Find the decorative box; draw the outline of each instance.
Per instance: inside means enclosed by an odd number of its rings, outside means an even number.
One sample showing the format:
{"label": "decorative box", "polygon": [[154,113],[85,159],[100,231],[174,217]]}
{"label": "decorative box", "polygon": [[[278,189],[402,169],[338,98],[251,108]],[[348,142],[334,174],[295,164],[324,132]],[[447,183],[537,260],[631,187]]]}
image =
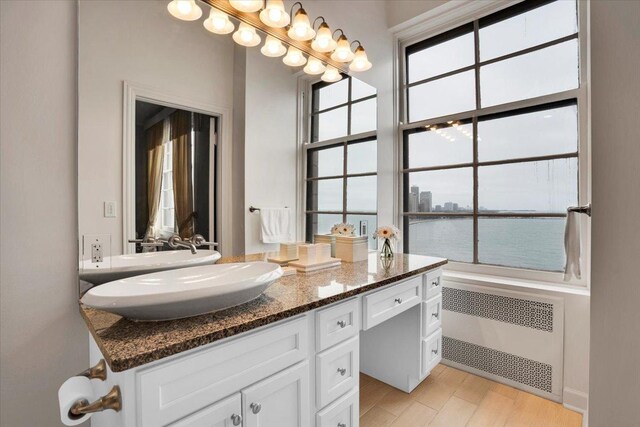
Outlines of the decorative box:
{"label": "decorative box", "polygon": [[314,236],[314,243],[327,243],[331,245],[331,257],[336,257],[335,247],[336,245],[336,235],[326,234],[317,234],[315,235]]}
{"label": "decorative box", "polygon": [[339,258],[346,262],[354,262],[363,261],[368,259],[368,236],[336,236],[336,258]]}

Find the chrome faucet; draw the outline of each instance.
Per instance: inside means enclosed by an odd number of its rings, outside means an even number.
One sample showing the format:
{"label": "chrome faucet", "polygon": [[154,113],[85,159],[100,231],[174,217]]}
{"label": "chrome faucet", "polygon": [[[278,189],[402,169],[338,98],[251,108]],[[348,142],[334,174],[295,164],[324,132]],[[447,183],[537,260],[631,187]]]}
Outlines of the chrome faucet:
{"label": "chrome faucet", "polygon": [[199,234],[195,234],[190,239],[192,243],[196,246],[205,246],[214,247],[218,246],[218,243],[214,242],[207,242],[203,236]]}
{"label": "chrome faucet", "polygon": [[176,249],[179,247],[190,248],[192,255],[197,253],[196,245],[192,241],[188,240],[183,240],[179,235],[175,234],[170,237],[167,242],[171,248]]}

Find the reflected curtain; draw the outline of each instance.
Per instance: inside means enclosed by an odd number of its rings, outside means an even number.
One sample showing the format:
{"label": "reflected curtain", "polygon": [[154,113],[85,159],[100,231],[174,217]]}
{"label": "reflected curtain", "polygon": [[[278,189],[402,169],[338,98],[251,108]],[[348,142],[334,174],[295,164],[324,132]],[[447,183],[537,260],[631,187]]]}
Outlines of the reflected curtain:
{"label": "reflected curtain", "polygon": [[164,154],[164,143],[167,139],[168,135],[168,130],[165,121],[160,121],[147,130],[147,136],[147,175],[148,188],[147,186],[148,212],[148,223],[145,236],[145,240],[158,237],[158,227],[160,207],[159,205],[161,196]]}
{"label": "reflected curtain", "polygon": [[192,168],[191,113],[189,112],[178,110],[170,116],[171,128],[171,138],[173,146],[173,185],[176,221],[178,228],[178,232],[181,238],[188,238],[192,237],[194,230],[193,215],[194,217],[192,174]]}

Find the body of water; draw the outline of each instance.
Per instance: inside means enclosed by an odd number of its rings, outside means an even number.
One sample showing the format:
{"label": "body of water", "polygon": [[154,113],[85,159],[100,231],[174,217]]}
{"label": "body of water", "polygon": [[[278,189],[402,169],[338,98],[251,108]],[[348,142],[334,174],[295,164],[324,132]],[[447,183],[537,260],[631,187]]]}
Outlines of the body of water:
{"label": "body of water", "polygon": [[[478,253],[480,263],[539,270],[563,271],[565,262],[564,245],[564,236],[565,218],[479,218],[478,229]],[[446,218],[424,219],[411,219],[409,227],[409,253],[445,257],[453,261],[473,262],[473,220],[469,218]]]}

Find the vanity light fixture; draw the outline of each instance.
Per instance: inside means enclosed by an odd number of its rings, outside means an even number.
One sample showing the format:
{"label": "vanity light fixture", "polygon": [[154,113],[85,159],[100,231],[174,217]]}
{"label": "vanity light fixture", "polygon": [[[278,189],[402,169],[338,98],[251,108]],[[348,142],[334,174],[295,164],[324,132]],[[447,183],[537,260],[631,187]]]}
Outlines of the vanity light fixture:
{"label": "vanity light fixture", "polygon": [[328,82],[336,82],[341,80],[342,76],[338,70],[334,67],[329,65],[324,73],[321,78],[323,81]]}
{"label": "vanity light fixture", "polygon": [[265,42],[261,50],[262,54],[268,57],[279,57],[285,54],[287,50],[281,41],[272,36],[267,35]]}
{"label": "vanity light fixture", "polygon": [[261,11],[259,16],[261,21],[265,24],[271,27],[276,28],[283,28],[290,24],[290,17],[285,10],[284,5],[282,0],[267,0],[265,8]]}
{"label": "vanity light fixture", "polygon": [[303,70],[306,74],[312,75],[316,75],[324,73],[326,69],[325,65],[318,59],[313,57],[309,57],[307,64]]}
{"label": "vanity light fixture", "polygon": [[312,41],[311,46],[315,51],[322,53],[327,53],[331,52],[336,49],[337,43],[332,37],[332,33],[329,26],[326,22],[322,16],[315,19],[317,20],[322,18],[322,22],[317,30],[315,39]]}
{"label": "vanity light fixture", "polygon": [[283,59],[283,61],[286,65],[294,67],[299,66],[306,64],[307,60],[304,56],[301,51],[291,45],[288,49],[287,54]]}
{"label": "vanity light fixture", "polygon": [[186,21],[193,21],[199,19],[202,15],[202,10],[195,2],[195,0],[173,0],[168,4],[167,8],[170,14],[176,18]]}
{"label": "vanity light fixture", "polygon": [[311,26],[309,18],[306,12],[303,8],[301,2],[295,2],[291,9],[292,12],[295,6],[299,4],[299,8],[296,12],[293,18],[292,23],[287,33],[289,37],[295,40],[300,41],[307,41],[313,39],[315,35],[315,32]]}
{"label": "vanity light fixture", "polygon": [[338,62],[344,63],[351,62],[354,58],[354,54],[351,50],[349,41],[342,30],[338,28],[334,33],[340,30],[341,34],[337,42],[337,46],[335,50],[331,55],[331,59]]}
{"label": "vanity light fixture", "polygon": [[249,13],[256,12],[262,9],[263,4],[263,0],[229,0],[229,4],[237,10],[243,12]]}
{"label": "vanity light fixture", "polygon": [[215,8],[211,8],[209,16],[203,23],[204,27],[209,31],[216,34],[228,34],[234,31],[235,27],[234,24],[230,21],[229,16],[225,13]]}
{"label": "vanity light fixture", "polygon": [[256,46],[261,43],[261,38],[256,32],[255,28],[245,23],[241,22],[237,31],[232,36],[233,40],[240,45],[248,47],[252,47]]}
{"label": "vanity light fixture", "polygon": [[357,42],[358,46],[356,49],[353,60],[349,66],[350,71],[356,72],[360,72],[369,70],[372,66],[371,62],[368,60],[366,52],[359,41],[355,40],[352,44]]}

